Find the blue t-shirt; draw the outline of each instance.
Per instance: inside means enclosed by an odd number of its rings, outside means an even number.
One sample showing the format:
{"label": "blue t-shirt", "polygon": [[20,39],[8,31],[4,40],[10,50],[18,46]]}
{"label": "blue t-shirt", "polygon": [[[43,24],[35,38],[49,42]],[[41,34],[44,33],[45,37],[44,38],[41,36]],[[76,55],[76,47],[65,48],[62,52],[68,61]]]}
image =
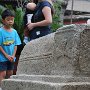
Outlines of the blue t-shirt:
{"label": "blue t-shirt", "polygon": [[[13,55],[14,51],[14,47],[21,44],[21,39],[20,41],[19,35],[18,35],[16,30],[12,28],[12,31],[10,32],[6,31],[2,26],[0,29],[0,45],[8,55]],[[8,61],[8,59],[3,55],[1,51],[0,52],[0,62]]]}
{"label": "blue t-shirt", "polygon": [[[36,7],[33,18],[33,21],[34,23],[39,22],[43,20],[45,20],[45,18],[43,14],[42,9],[46,6],[51,8],[52,11],[52,5],[47,1],[41,1],[43,2],[39,2]],[[35,39],[46,35],[50,33],[51,33],[51,29],[50,25],[46,25],[48,26],[41,26],[40,28],[40,26],[33,28],[34,29],[30,31],[30,39]],[[47,14],[48,14],[48,13],[47,12]]]}

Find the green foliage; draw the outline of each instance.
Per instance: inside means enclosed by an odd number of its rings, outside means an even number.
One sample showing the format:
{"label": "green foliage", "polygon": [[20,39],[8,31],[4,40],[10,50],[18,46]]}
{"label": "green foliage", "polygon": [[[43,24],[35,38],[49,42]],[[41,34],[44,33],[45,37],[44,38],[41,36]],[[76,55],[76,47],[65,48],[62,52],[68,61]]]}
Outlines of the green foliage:
{"label": "green foliage", "polygon": [[52,27],[53,32],[57,30],[58,28],[62,26],[62,23],[60,23],[61,19],[60,21],[60,13],[61,9],[60,2],[54,2],[54,6],[55,12],[53,16],[53,22],[51,27]]}
{"label": "green foliage", "polygon": [[9,5],[5,4],[5,7],[13,11],[14,11],[12,5]]}
{"label": "green foliage", "polygon": [[0,26],[2,26],[2,25],[1,21],[2,23],[1,19],[2,21],[1,14],[6,8],[4,6],[0,5]]}
{"label": "green foliage", "polygon": [[4,6],[0,5],[0,16],[1,14],[6,8]]}
{"label": "green foliage", "polygon": [[24,12],[22,8],[20,7],[18,8],[16,8],[15,13],[15,22],[14,27],[17,31],[22,41],[23,37],[23,28],[24,24],[23,26],[23,20]]}

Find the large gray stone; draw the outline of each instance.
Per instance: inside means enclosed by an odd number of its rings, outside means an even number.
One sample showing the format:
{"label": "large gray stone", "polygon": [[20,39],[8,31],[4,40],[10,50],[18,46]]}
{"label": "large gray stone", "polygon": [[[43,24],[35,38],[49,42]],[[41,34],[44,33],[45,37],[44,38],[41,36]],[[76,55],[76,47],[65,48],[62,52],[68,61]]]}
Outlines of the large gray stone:
{"label": "large gray stone", "polygon": [[55,57],[56,67],[55,74],[59,72],[60,76],[62,73],[62,75],[66,74],[64,75],[80,76],[90,76],[90,26],[86,25],[70,25],[72,26],[64,27],[58,30],[55,34],[55,52],[54,56],[55,54],[54,58]]}
{"label": "large gray stone", "polygon": [[45,74],[43,75],[47,74],[46,75],[50,74],[52,68],[54,67],[53,62],[54,59],[53,59],[54,43],[54,37],[55,33],[51,33],[53,34],[50,34],[46,36],[42,37],[38,39],[36,39],[27,44],[24,48],[21,54],[18,66],[17,74],[31,74],[29,75],[33,74],[37,74],[35,75],[40,74],[38,75],[42,74],[40,75]]}
{"label": "large gray stone", "polygon": [[32,41],[25,46],[21,54],[18,66],[17,75],[13,76],[10,77],[12,78],[5,80],[3,80],[2,85],[2,89],[5,90],[90,90],[90,26],[85,24],[83,25],[68,25],[58,29],[56,32]]}
{"label": "large gray stone", "polygon": [[58,31],[54,33],[40,38],[32,41],[26,45],[24,49],[21,54],[19,62],[17,74],[27,74],[34,75],[32,74],[39,75],[72,75],[70,76],[77,75],[85,75],[90,76],[90,42],[90,30],[88,25],[73,25],[65,27],[64,27],[57,30]]}

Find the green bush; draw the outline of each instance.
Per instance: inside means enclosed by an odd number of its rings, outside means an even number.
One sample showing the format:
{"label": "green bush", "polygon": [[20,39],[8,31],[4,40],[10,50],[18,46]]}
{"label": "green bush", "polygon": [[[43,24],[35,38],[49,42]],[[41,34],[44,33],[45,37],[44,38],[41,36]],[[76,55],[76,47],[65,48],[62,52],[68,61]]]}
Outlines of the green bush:
{"label": "green bush", "polygon": [[61,7],[60,2],[56,1],[58,2],[54,2],[54,6],[55,12],[53,16],[53,22],[51,26],[52,28],[53,33],[54,32],[59,28],[62,26],[61,20],[60,17],[60,12],[61,14],[60,10],[61,12]]}
{"label": "green bush", "polygon": [[0,6],[0,28],[2,25],[1,21],[2,23],[1,18],[2,20],[1,15],[1,14],[6,8],[1,5]]}
{"label": "green bush", "polygon": [[23,19],[24,13],[25,13],[21,7],[17,8],[16,7],[15,14],[15,22],[14,27],[17,31],[21,39],[22,42],[23,38],[23,30],[24,32],[23,27],[24,29],[23,25],[24,27],[23,23],[24,23]]}

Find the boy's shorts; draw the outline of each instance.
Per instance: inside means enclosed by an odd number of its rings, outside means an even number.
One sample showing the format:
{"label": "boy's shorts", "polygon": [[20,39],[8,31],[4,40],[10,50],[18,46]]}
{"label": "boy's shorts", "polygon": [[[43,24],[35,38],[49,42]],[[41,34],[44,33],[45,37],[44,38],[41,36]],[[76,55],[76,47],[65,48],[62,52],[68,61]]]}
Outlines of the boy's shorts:
{"label": "boy's shorts", "polygon": [[14,68],[14,63],[13,63],[9,61],[4,61],[6,62],[0,62],[0,71],[13,70]]}

